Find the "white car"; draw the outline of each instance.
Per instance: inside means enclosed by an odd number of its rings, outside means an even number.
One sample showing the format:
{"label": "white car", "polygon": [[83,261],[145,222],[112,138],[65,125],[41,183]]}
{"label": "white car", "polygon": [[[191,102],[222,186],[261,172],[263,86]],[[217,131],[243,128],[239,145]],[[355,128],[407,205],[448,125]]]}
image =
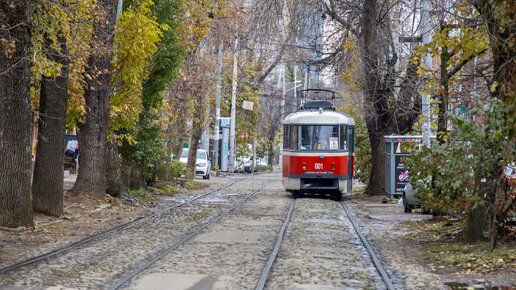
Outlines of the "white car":
{"label": "white car", "polygon": [[[251,173],[251,169],[253,160],[253,157],[252,156],[245,160],[245,161],[243,165],[243,171],[247,173]],[[255,165],[254,172],[256,172],[258,166],[267,166],[267,162],[261,158],[258,157]]]}
{"label": "white car", "polygon": [[[203,177],[203,179],[209,179],[210,175],[211,163],[208,157],[207,151],[202,149],[198,149],[197,151],[196,162],[196,175],[199,175]],[[182,152],[180,158],[180,162],[187,164],[188,160],[188,153],[189,151],[186,147]]]}

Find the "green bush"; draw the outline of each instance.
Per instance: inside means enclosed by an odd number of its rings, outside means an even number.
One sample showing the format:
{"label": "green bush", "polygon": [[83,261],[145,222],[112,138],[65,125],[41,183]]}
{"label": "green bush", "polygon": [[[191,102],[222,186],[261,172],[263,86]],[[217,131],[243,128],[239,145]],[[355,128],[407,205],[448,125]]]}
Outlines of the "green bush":
{"label": "green bush", "polygon": [[411,157],[405,163],[411,174],[411,183],[413,188],[417,189],[417,197],[421,199],[426,204],[428,208],[438,212],[452,214],[460,214],[468,211],[472,205],[479,201],[477,197],[474,193],[474,173],[476,160],[473,155],[471,145],[467,142],[456,142],[458,141],[440,144],[436,142],[429,148],[423,147],[419,152],[413,153]]}
{"label": "green bush", "polygon": [[178,178],[183,174],[185,174],[186,170],[186,164],[183,163],[177,160],[171,160],[169,164],[169,177],[167,180],[166,173],[166,169],[167,163],[163,162],[158,165],[156,169],[156,175],[160,181],[177,181]]}
{"label": "green bush", "polygon": [[480,208],[487,208],[492,218],[494,212],[497,222],[502,222],[514,214],[515,200],[511,192],[505,191],[502,185],[504,177],[503,172],[504,166],[514,162],[516,154],[516,146],[514,146],[514,137],[509,136],[508,131],[500,112],[503,111],[503,106],[494,99],[487,108],[478,108],[476,114],[483,113],[483,124],[478,124],[471,120],[458,117],[452,118],[453,131],[444,134],[442,143],[435,141],[430,148],[424,148],[419,152],[414,154],[408,159],[406,164],[411,173],[410,183],[418,190],[418,197],[426,203],[429,208],[438,212],[451,214],[464,217],[469,217]]}
{"label": "green bush", "polygon": [[183,163],[178,160],[172,160],[170,163],[170,178],[174,181],[176,181],[181,175],[186,173],[186,164]]}

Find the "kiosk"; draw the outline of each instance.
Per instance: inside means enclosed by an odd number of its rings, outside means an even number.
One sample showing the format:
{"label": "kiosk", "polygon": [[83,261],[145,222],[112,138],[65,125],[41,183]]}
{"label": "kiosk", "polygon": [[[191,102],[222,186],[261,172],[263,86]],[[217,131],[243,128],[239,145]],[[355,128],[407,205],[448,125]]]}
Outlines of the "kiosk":
{"label": "kiosk", "polygon": [[385,167],[386,181],[385,188],[388,195],[397,197],[402,196],[404,187],[409,181],[410,172],[404,167],[404,160],[415,150],[419,150],[422,145],[422,136],[418,136],[384,136],[385,140],[385,146],[386,154]]}

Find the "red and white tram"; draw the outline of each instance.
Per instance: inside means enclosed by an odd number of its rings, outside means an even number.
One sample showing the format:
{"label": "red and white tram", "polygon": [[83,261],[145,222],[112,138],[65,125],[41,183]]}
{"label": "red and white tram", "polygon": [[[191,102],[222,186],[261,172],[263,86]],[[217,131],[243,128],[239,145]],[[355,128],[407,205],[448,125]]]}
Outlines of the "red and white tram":
{"label": "red and white tram", "polygon": [[[335,111],[334,103],[335,93],[329,90],[315,89],[304,90],[305,99],[299,111],[290,114],[284,119],[283,158],[282,163],[283,173],[282,178],[285,189],[296,196],[302,193],[312,193],[331,196],[338,200],[342,199],[342,193],[352,192],[352,181],[354,169],[354,121],[352,117]],[[320,100],[310,101],[306,99],[307,93],[322,93],[331,93],[332,101]]]}

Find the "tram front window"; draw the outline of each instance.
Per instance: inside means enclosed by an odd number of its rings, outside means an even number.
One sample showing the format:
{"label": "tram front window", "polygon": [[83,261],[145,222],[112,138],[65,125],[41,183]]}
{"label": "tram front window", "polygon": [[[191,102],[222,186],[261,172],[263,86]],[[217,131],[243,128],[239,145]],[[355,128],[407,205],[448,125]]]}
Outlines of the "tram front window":
{"label": "tram front window", "polygon": [[339,150],[339,126],[335,125],[324,125],[320,126],[312,125],[301,126],[301,150]]}

